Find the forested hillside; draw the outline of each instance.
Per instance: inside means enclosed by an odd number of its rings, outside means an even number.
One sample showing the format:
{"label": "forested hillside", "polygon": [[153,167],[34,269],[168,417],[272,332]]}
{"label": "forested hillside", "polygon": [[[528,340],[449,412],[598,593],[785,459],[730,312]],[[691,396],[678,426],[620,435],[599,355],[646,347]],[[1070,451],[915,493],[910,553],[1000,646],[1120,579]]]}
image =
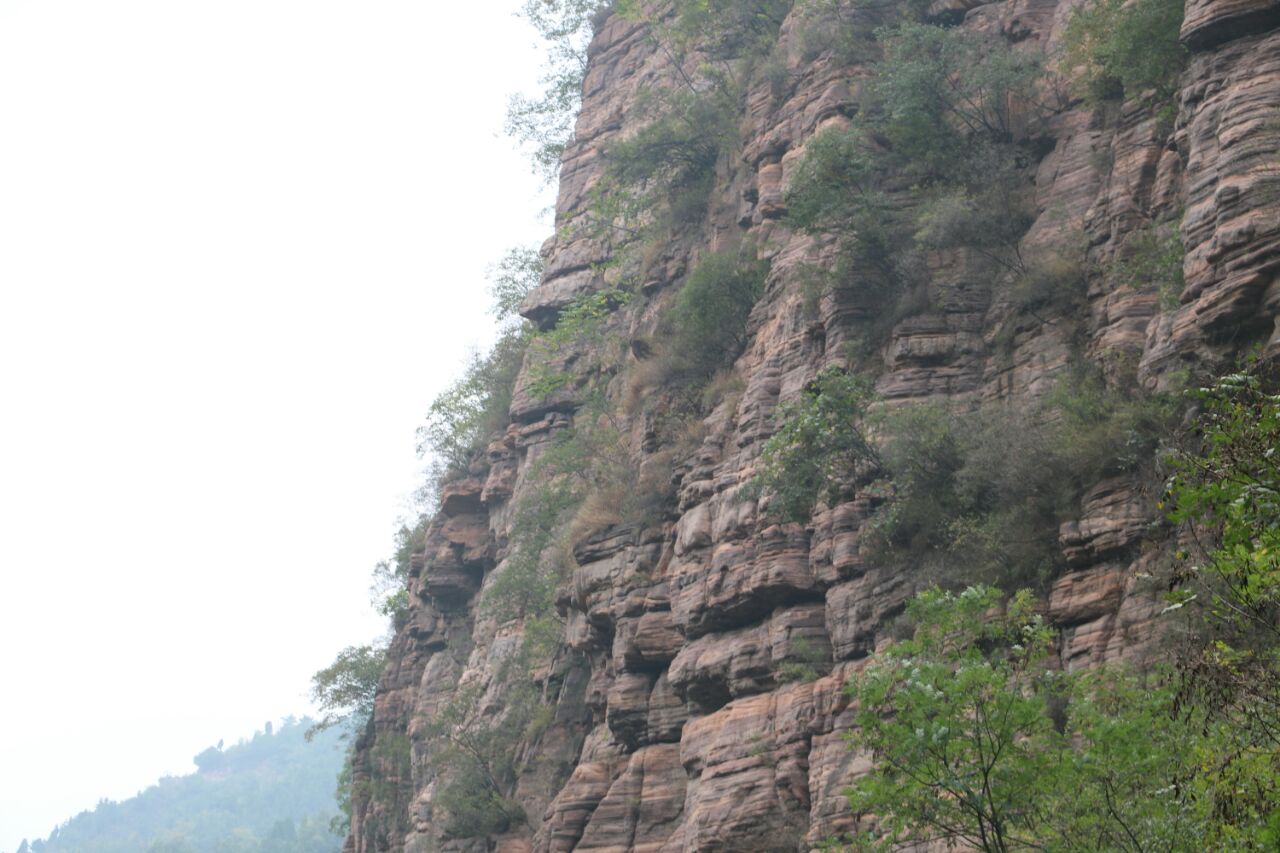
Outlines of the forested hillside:
{"label": "forested hillside", "polygon": [[22,844],[17,853],[277,853],[336,853],[341,847],[334,790],[346,748],[337,729],[326,730],[309,741],[304,737],[312,721],[288,718],[277,728],[268,723],[264,731],[225,749],[221,743],[194,756],[198,771],[188,776],[167,777],[127,801],[102,800],[93,811],[85,811],[55,829],[47,839]]}

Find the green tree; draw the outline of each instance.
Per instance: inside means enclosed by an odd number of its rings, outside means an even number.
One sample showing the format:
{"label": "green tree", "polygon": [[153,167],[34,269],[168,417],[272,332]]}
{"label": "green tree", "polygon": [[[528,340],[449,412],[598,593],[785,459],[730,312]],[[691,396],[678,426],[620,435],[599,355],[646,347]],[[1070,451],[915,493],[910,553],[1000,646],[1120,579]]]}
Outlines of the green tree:
{"label": "green tree", "polygon": [[581,105],[582,88],[586,67],[586,49],[597,25],[610,4],[596,0],[526,0],[521,12],[547,43],[545,66],[540,81],[543,90],[535,96],[513,95],[509,101],[506,122],[506,132],[530,151],[535,170],[551,181],[557,175],[564,150],[573,140],[574,124]]}
{"label": "green tree", "polygon": [[941,179],[962,172],[975,147],[1015,143],[1022,133],[1016,115],[1035,112],[1038,101],[1036,85],[1043,72],[1033,57],[1012,49],[1004,39],[971,30],[910,22],[879,32],[884,54],[870,88],[876,106],[870,122],[886,141],[894,158]]}
{"label": "green tree", "polygon": [[1172,679],[1155,673],[1139,676],[1114,667],[1090,673],[1059,673],[1049,666],[1054,634],[1036,613],[1037,601],[1026,590],[1006,600],[994,587],[971,587],[957,594],[930,589],[912,601],[907,615],[915,624],[914,637],[878,652],[850,684],[859,707],[851,745],[872,754],[873,769],[846,792],[853,810],[874,823],[854,840],[857,848],[889,851],[909,842],[962,842],[986,853],[1018,851],[1127,851],[1145,853],[1206,850],[1200,825],[1177,785],[1187,776],[1200,737],[1197,719],[1176,712]]}
{"label": "green tree", "polygon": [[846,794],[855,813],[875,815],[879,824],[862,840],[876,849],[889,850],[904,842],[937,839],[960,840],[991,853],[1030,848],[1038,834],[1036,794],[1046,787],[1047,756],[1060,748],[1045,702],[1045,690],[1038,689],[1050,633],[1034,614],[1034,600],[1026,593],[1015,597],[1004,615],[988,620],[988,612],[1000,607],[1000,594],[992,588],[971,588],[958,595],[934,590],[920,594],[908,612],[917,625],[915,637],[877,656],[852,684],[859,706],[853,745],[874,755],[877,769],[857,782]]}
{"label": "green tree", "polygon": [[865,423],[873,392],[869,381],[837,369],[823,371],[808,387],[800,399],[783,405],[777,414],[782,426],[764,445],[753,487],[770,497],[770,511],[790,521],[807,521],[817,501],[832,503],[848,490],[859,474],[878,473],[882,467],[879,452],[867,432]]}
{"label": "green tree", "polygon": [[349,723],[359,726],[372,715],[374,699],[378,682],[386,662],[386,649],[369,645],[347,647],[340,652],[331,664],[315,673],[312,678],[311,696],[324,715],[307,732],[311,734],[339,725]]}
{"label": "green tree", "polygon": [[1176,94],[1178,78],[1187,61],[1188,54],[1179,37],[1184,15],[1184,3],[1180,0],[1092,0],[1073,11],[1063,37],[1064,52],[1060,65],[1067,74],[1079,70],[1077,87],[1086,98],[1094,102],[1117,97],[1134,98],[1151,89],[1158,101],[1167,102]]}
{"label": "green tree", "polygon": [[711,254],[701,259],[687,278],[676,299],[671,312],[670,334],[663,342],[669,351],[671,380],[696,385],[706,382],[717,369],[729,366],[748,344],[746,330],[748,317],[764,289],[769,263],[757,259],[754,244],[741,249]]}
{"label": "green tree", "polygon": [[1196,783],[1214,828],[1213,844],[1224,849],[1245,849],[1280,842],[1280,652],[1280,397],[1260,368],[1234,372],[1195,392],[1202,406],[1195,446],[1174,456],[1175,474],[1169,483],[1170,519],[1180,524],[1188,547],[1181,552],[1174,606],[1187,606],[1201,618],[1192,624],[1198,640],[1184,664],[1187,675],[1183,699],[1205,710],[1215,737],[1202,747]]}

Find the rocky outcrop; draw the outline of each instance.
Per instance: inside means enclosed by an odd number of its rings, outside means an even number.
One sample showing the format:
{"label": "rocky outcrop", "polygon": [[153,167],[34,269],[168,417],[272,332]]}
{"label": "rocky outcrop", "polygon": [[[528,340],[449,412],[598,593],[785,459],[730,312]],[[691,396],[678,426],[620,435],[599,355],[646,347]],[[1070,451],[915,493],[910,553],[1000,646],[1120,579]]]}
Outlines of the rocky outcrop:
{"label": "rocky outcrop", "polygon": [[[778,524],[746,490],[780,404],[795,399],[822,368],[842,362],[874,309],[856,287],[815,297],[805,292],[803,269],[833,263],[833,245],[786,229],[784,189],[813,134],[857,112],[866,68],[806,51],[797,15],[783,26],[771,73],[755,76],[742,102],[741,147],[719,163],[709,215],[645,252],[643,286],[607,329],[632,347],[556,353],[557,366],[580,378],[544,397],[530,392],[536,365],[527,364],[511,405],[512,425],[493,440],[470,476],[449,486],[412,569],[410,617],[394,639],[370,727],[358,744],[351,851],[593,851],[663,853],[802,850],[854,827],[841,789],[871,765],[846,744],[852,714],[843,687],[862,659],[893,637],[895,619],[925,578],[863,546],[861,534],[877,500],[867,493],[819,511],[807,524]],[[1172,124],[1141,94],[1109,113],[1065,101],[1049,120],[1033,177],[1036,217],[1023,246],[1069,248],[1087,254],[1088,291],[1069,315],[1019,312],[1006,274],[975,252],[934,252],[927,258],[928,306],[899,321],[870,359],[885,404],[1018,405],[1043,398],[1078,356],[1094,361],[1117,389],[1170,387],[1186,368],[1221,369],[1254,343],[1280,356],[1280,9],[1274,0],[1190,0],[1182,34],[1191,53]],[[511,792],[526,817],[484,838],[450,837],[441,824],[427,723],[463,685],[477,690],[492,721],[504,719],[495,675],[519,643],[520,621],[499,625],[477,605],[508,563],[516,505],[540,496],[534,460],[577,417],[587,377],[601,378],[614,395],[696,257],[748,235],[773,264],[767,286],[749,321],[749,343],[733,369],[741,391],[723,396],[672,467],[673,496],[646,519],[587,530],[574,544],[557,598],[565,650],[534,677],[555,713],[520,745],[520,775]],[[1045,614],[1061,632],[1061,664],[1073,668],[1148,653],[1160,601],[1149,580],[1160,558],[1159,518],[1142,475],[1108,475],[1091,486],[1058,532],[1063,570],[1045,590]],[[592,42],[576,143],[564,154],[555,235],[545,246],[545,278],[521,310],[544,328],[575,298],[610,285],[611,236],[575,226],[602,171],[601,150],[640,123],[645,91],[677,82],[671,63],[639,23],[609,16]],[[1053,55],[1074,2],[1067,0],[935,3],[938,19],[1002,34],[1030,53]],[[1154,223],[1181,222],[1186,288],[1173,301],[1114,272],[1135,234]],[[667,451],[639,418],[621,431],[647,465]],[[409,759],[401,766],[378,748],[407,738]]]}

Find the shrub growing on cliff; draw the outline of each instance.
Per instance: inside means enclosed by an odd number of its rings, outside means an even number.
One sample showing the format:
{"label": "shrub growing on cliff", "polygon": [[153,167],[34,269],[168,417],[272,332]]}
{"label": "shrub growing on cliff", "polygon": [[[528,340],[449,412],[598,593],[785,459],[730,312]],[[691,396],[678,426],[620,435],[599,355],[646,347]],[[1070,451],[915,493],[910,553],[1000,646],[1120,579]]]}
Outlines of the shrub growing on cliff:
{"label": "shrub growing on cliff", "polygon": [[870,384],[864,379],[833,369],[822,372],[805,391],[800,399],[781,406],[778,413],[780,429],[765,443],[752,487],[770,497],[770,511],[790,521],[807,521],[818,501],[833,503],[848,491],[858,477],[880,469],[879,451],[868,434],[865,422],[873,394]]}
{"label": "shrub growing on cliff", "polygon": [[535,250],[516,249],[507,253],[491,272],[492,311],[503,327],[502,334],[487,354],[473,354],[461,377],[445,389],[431,404],[426,423],[418,429],[418,455],[431,457],[434,479],[443,480],[463,474],[491,435],[507,423],[515,381],[531,339],[531,329],[518,315],[518,308],[525,295],[538,284],[542,273],[542,260]]}
{"label": "shrub growing on cliff", "polygon": [[[730,60],[759,57],[767,53],[776,40],[779,29],[794,4],[793,0],[676,0],[654,13],[654,6],[639,0],[617,0],[613,6],[617,13],[630,19],[646,23],[661,52],[679,69],[678,74],[683,75],[691,52],[700,51],[713,63],[723,63]],[[707,69],[686,69],[696,73]]]}
{"label": "shrub growing on cliff", "polygon": [[991,408],[974,412],[951,412],[936,406],[916,406],[886,416],[880,429],[889,496],[871,522],[868,541],[884,550],[885,558],[905,561],[948,583],[957,580],[1044,586],[1061,566],[1058,525],[1077,511],[1082,490],[1103,478],[1153,464],[1159,440],[1171,430],[1178,409],[1170,398],[1162,396],[1124,398],[1108,390],[1095,375],[1084,373],[1066,378],[1040,405],[1018,409]]}
{"label": "shrub growing on cliff", "polygon": [[422,732],[429,745],[430,765],[437,777],[437,792],[433,802],[441,811],[446,835],[457,838],[473,838],[504,831],[511,825],[524,819],[523,810],[508,795],[516,776],[515,751],[528,722],[522,703],[513,705],[503,714],[487,714],[482,707],[483,692],[475,684],[459,687],[435,714]]}
{"label": "shrub growing on cliff", "polygon": [[916,626],[914,637],[878,652],[849,685],[859,707],[851,746],[873,753],[872,769],[846,792],[854,812],[876,818],[855,842],[859,849],[890,851],[913,842],[964,843],[987,853],[1027,850],[1096,851],[1188,851],[1205,849],[1177,786],[1195,759],[1187,748],[1196,738],[1195,728],[1176,714],[1167,676],[1142,679],[1117,668],[1089,674],[1055,672],[1049,664],[1053,637],[1026,591],[1007,600],[991,587],[971,587],[958,594],[927,590],[912,602],[907,612]]}
{"label": "shrub growing on cliff", "polygon": [[624,235],[639,236],[657,224],[687,225],[698,221],[705,215],[719,157],[736,143],[736,99],[716,90],[681,89],[651,91],[647,96],[648,123],[629,136],[610,143],[603,152],[605,165],[604,178],[594,187],[589,214],[596,229],[619,231]]}
{"label": "shrub growing on cliff", "polygon": [[763,291],[770,263],[756,259],[754,244],[741,249],[707,255],[700,260],[689,275],[677,296],[656,345],[662,365],[660,385],[672,384],[700,387],[722,368],[729,366],[745,347],[747,318]]}
{"label": "shrub growing on cliff", "polygon": [[1186,63],[1188,54],[1178,38],[1184,15],[1184,0],[1092,0],[1085,5],[1076,8],[1069,20],[1063,39],[1064,50],[1061,66],[1068,73],[1079,70],[1078,86],[1081,94],[1094,103],[1117,97],[1132,98],[1152,89],[1158,101],[1168,102],[1176,92],[1178,78]]}
{"label": "shrub growing on cliff", "polygon": [[885,140],[892,158],[930,177],[944,179],[963,170],[976,147],[1011,144],[1021,136],[1020,116],[1033,114],[1039,98],[1035,87],[1043,71],[1032,57],[1015,50],[1002,38],[963,29],[950,29],[927,24],[907,23],[881,34],[884,54],[869,89],[875,105],[869,120]]}
{"label": "shrub growing on cliff", "polygon": [[1059,524],[1077,510],[1082,490],[1103,478],[1154,463],[1158,441],[1170,430],[1178,408],[1165,396],[1121,398],[1090,373],[1070,376],[1038,407],[955,412],[936,406],[915,406],[869,418],[874,396],[867,381],[833,370],[822,373],[800,399],[779,408],[780,430],[764,445],[753,487],[771,496],[770,510],[791,521],[808,521],[816,503],[849,499],[859,485],[877,497],[878,508],[863,531],[864,545],[880,549],[882,560],[905,562],[935,579],[1044,585],[1062,562],[1057,540]]}
{"label": "shrub growing on cliff", "polygon": [[386,662],[386,649],[368,645],[347,647],[338,654],[333,663],[315,673],[312,678],[311,696],[323,716],[308,730],[308,736],[340,724],[349,723],[359,726],[371,717],[377,684]]}
{"label": "shrub growing on cliff", "polygon": [[530,363],[528,390],[533,396],[544,399],[569,386],[577,379],[585,379],[604,368],[603,359],[610,354],[607,350],[609,321],[615,311],[630,302],[632,293],[619,287],[607,287],[601,290],[580,295],[560,311],[553,327],[530,337],[529,347],[533,354]]}
{"label": "shrub growing on cliff", "polygon": [[[1018,247],[1035,214],[1026,168],[1036,155],[1025,142],[1030,122],[1039,114],[1037,87],[1041,67],[998,37],[909,21],[875,31],[883,49],[860,112],[847,127],[828,128],[809,140],[785,190],[788,224],[805,232],[835,236],[838,241],[839,286],[854,298],[867,324],[861,335],[867,347],[878,346],[898,319],[928,306],[928,250],[965,249],[986,257],[1010,273],[1023,274],[1028,266]],[[910,193],[901,192],[907,182],[916,184]]]}
{"label": "shrub growing on cliff", "polygon": [[826,128],[805,143],[803,158],[796,166],[786,190],[788,224],[806,232],[849,231],[880,213],[884,203],[877,192],[877,181],[882,173],[862,127],[856,125]]}
{"label": "shrub growing on cliff", "polygon": [[1179,232],[1178,223],[1152,224],[1129,234],[1121,247],[1114,265],[1115,276],[1120,282],[1137,289],[1154,289],[1159,295],[1161,307],[1166,310],[1177,308],[1185,284],[1183,268],[1186,251]]}

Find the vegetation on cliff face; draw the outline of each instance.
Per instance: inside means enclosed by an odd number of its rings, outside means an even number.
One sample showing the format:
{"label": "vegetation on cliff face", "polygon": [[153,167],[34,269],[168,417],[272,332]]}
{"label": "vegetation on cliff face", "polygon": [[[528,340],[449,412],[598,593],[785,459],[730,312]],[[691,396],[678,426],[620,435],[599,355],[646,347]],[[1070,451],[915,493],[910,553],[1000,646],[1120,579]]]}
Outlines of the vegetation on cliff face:
{"label": "vegetation on cliff face", "polygon": [[[1184,15],[1184,4],[1179,0],[1138,0],[1128,3],[1117,0],[1093,0],[1073,11],[1066,30],[1061,64],[1067,73],[1078,72],[1077,90],[1094,104],[1117,98],[1136,98],[1149,90],[1157,101],[1167,103],[1177,91],[1177,79],[1186,64],[1188,53],[1178,38]],[[1161,108],[1165,118],[1170,118],[1167,108]]]}
{"label": "vegetation on cliff face", "polygon": [[778,414],[779,428],[764,446],[754,487],[770,498],[770,510],[789,521],[807,521],[818,503],[831,506],[865,492],[876,506],[862,539],[880,562],[910,566],[920,576],[947,583],[984,581],[1008,585],[1029,584],[1042,591],[1061,568],[1058,526],[1073,513],[1084,490],[1102,478],[1153,466],[1156,447],[1174,428],[1178,407],[1169,395],[1120,396],[1089,371],[1066,377],[1058,389],[1037,406],[950,410],[936,405],[916,406],[885,412],[867,380],[835,369],[820,375],[800,400],[783,406]]}
{"label": "vegetation on cliff face", "polygon": [[541,81],[542,91],[534,96],[519,94],[512,96],[508,105],[506,128],[507,134],[528,149],[535,169],[549,181],[556,179],[564,149],[573,140],[573,126],[580,108],[583,80],[586,70],[586,50],[601,11],[608,5],[596,0],[527,0],[522,9],[524,16],[546,41],[547,56]]}
{"label": "vegetation on cliff face", "polygon": [[[796,229],[837,239],[841,261],[826,272],[825,288],[859,304],[864,321],[862,335],[868,347],[878,347],[898,320],[929,307],[925,252],[960,248],[988,259],[994,274],[1011,277],[1014,291],[1069,254],[1066,247],[1041,251],[1040,257],[1025,258],[1020,242],[1034,217],[1028,168],[1037,160],[1038,123],[1055,105],[1041,103],[1045,69],[999,37],[917,21],[908,18],[872,32],[880,57],[865,88],[866,102],[848,125],[829,128],[808,142],[786,190],[787,222]],[[907,209],[889,202],[889,188],[907,181],[915,184],[914,203]],[[1054,285],[1072,288],[1070,271],[1055,278]]]}
{"label": "vegetation on cliff face", "polygon": [[272,727],[230,747],[214,746],[195,756],[196,774],[167,778],[122,802],[102,800],[93,811],[85,811],[57,828],[47,840],[38,840],[20,849],[38,853],[323,853],[340,849],[342,840],[330,830],[334,818],[333,783],[344,758],[337,733],[327,733],[313,740],[305,737],[311,721],[288,719],[278,727]]}
{"label": "vegetation on cliff face", "polygon": [[850,744],[873,754],[875,768],[846,793],[858,815],[875,815],[875,822],[853,842],[858,849],[889,851],[911,841],[958,840],[986,853],[1044,849],[1066,851],[1199,850],[1192,813],[1175,791],[1194,761],[1184,747],[1182,722],[1173,711],[1169,673],[1063,672],[1052,668],[1053,632],[1036,613],[1036,597],[1025,591],[1007,599],[991,587],[970,587],[957,594],[932,589],[915,598],[906,614],[915,626],[914,637],[879,653],[851,685],[860,707]]}
{"label": "vegetation on cliff face", "polygon": [[1280,398],[1256,372],[1229,375],[1196,393],[1203,405],[1195,446],[1174,454],[1167,499],[1183,542],[1164,620],[1179,620],[1181,639],[1168,664],[1138,673],[1118,664],[1094,670],[1061,671],[1052,662],[1053,637],[1026,591],[1007,600],[993,587],[969,588],[959,595],[935,590],[921,594],[907,611],[916,635],[878,653],[850,686],[860,709],[851,744],[875,756],[874,770],[847,791],[854,812],[875,818],[852,844],[859,849],[891,850],[903,842],[958,838],[982,851],[1051,850],[1199,851],[1272,849],[1280,839],[1280,636],[1276,628],[1280,604]]}
{"label": "vegetation on cliff face", "polygon": [[[816,283],[804,321],[818,322],[823,298],[842,303],[846,350],[810,358],[803,393],[778,407],[747,491],[720,473],[699,486],[740,505],[739,527],[758,497],[755,535],[816,537],[838,507],[864,513],[854,546],[872,567],[923,592],[896,626],[914,636],[891,645],[882,638],[849,690],[858,698],[853,744],[876,758],[872,770],[847,792],[861,834],[829,843],[888,850],[901,843],[959,839],[982,850],[1251,850],[1277,844],[1280,707],[1275,556],[1277,400],[1248,372],[1202,391],[1201,445],[1176,455],[1168,499],[1173,526],[1152,522],[1116,551],[1152,558],[1181,539],[1183,567],[1147,581],[1173,586],[1161,621],[1183,640],[1165,668],[1064,671],[1039,601],[1069,569],[1062,522],[1079,520],[1087,494],[1102,482],[1152,483],[1185,409],[1176,395],[1139,390],[1133,367],[1086,348],[1093,284],[1104,279],[1176,307],[1185,252],[1170,204],[1115,239],[1100,258],[1078,228],[1049,243],[1024,239],[1039,215],[1033,179],[1061,110],[1154,92],[1153,111],[1171,99],[1186,57],[1176,38],[1182,10],[1167,0],[1089,1],[1072,15],[1057,73],[1076,77],[1076,92],[1000,28],[969,29],[925,3],[804,1],[794,21],[807,50],[864,66],[857,112],[809,139],[788,166],[781,226],[837,248],[832,261],[799,269]],[[378,735],[389,766],[431,789],[432,830],[451,840],[520,831],[538,745],[564,701],[582,706],[572,674],[587,661],[564,637],[584,564],[601,541],[660,531],[694,584],[698,545],[670,523],[699,501],[682,473],[714,455],[701,440],[743,383],[731,370],[751,342],[758,301],[793,284],[772,260],[777,244],[746,238],[717,212],[716,188],[736,178],[748,92],[789,73],[774,46],[790,1],[683,0],[667,5],[546,0],[528,13],[557,46],[546,99],[514,103],[513,128],[552,167],[569,137],[587,36],[611,13],[641,23],[670,83],[636,96],[623,133],[600,141],[597,181],[581,188],[582,209],[560,211],[558,240],[608,246],[575,298],[538,312],[538,329],[513,318],[502,343],[434,404],[422,437],[446,481],[486,473],[485,444],[505,428],[519,370],[530,441],[512,502],[491,509],[496,559],[469,614],[484,649],[450,639],[451,674],[477,678],[435,691],[431,717],[414,720],[415,742]],[[896,327],[913,314],[941,314],[938,260],[960,257],[995,295],[968,310],[997,319],[981,344],[1010,357],[1019,328],[1054,329],[1064,341],[1050,381],[1018,400],[959,392],[948,403],[883,399],[875,390]],[[831,666],[872,650],[847,639],[844,653],[798,639],[766,682],[813,682]],[[509,318],[542,273],[536,254],[509,257],[497,295]],[[576,623],[579,633],[616,631],[615,614]],[[667,619],[680,585],[655,591]],[[808,603],[818,587],[796,589],[778,587]],[[387,612],[403,627],[402,609],[391,594]]]}

